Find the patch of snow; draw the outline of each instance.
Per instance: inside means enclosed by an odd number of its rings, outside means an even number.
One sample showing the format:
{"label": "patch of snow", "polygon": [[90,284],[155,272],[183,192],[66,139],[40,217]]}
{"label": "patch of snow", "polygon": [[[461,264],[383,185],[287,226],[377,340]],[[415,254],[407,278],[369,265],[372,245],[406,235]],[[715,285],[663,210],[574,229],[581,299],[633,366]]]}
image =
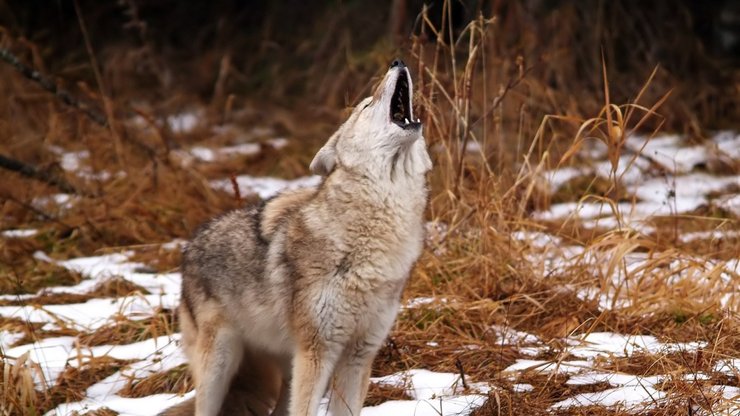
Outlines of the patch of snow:
{"label": "patch of snow", "polygon": [[730,359],[725,359],[717,361],[714,367],[714,371],[725,374],[731,376],[740,377],[740,358],[732,358]]}
{"label": "patch of snow", "polygon": [[54,208],[64,211],[72,208],[77,201],[79,197],[71,194],[59,193],[33,198],[31,205],[35,208],[43,210]]}
{"label": "patch of snow", "polygon": [[434,400],[414,400],[388,401],[376,406],[363,408],[361,412],[361,416],[386,416],[390,415],[397,416],[464,416],[469,415],[472,411],[481,406],[486,402],[488,396],[478,395],[462,395],[457,397],[441,398]]}
{"label": "patch of snow", "polygon": [[704,146],[695,146],[687,147],[682,145],[683,140],[680,136],[674,135],[662,135],[649,140],[643,136],[633,136],[628,139],[627,144],[630,149],[636,152],[642,149],[641,154],[648,156],[653,161],[668,171],[676,173],[683,173],[688,172],[698,165],[705,162],[708,158],[708,149]]}
{"label": "patch of snow", "polygon": [[652,376],[646,377],[620,373],[600,372],[586,372],[588,373],[579,374],[571,376],[565,383],[569,385],[588,385],[600,383],[607,383],[613,386],[641,386],[645,385],[651,387],[655,385],[665,378],[664,376]]}
{"label": "patch of snow", "polygon": [[654,406],[666,398],[666,394],[650,386],[634,385],[629,385],[608,389],[600,392],[586,393],[579,394],[556,403],[551,406],[554,409],[568,408],[571,407],[597,405],[607,407],[620,406],[629,409],[634,409],[638,408],[643,409]]}
{"label": "patch of snow", "polygon": [[496,336],[496,344],[501,345],[515,345],[535,343],[541,342],[540,340],[536,335],[516,330],[506,326],[494,325],[490,328]]}
{"label": "patch of snow", "polygon": [[5,330],[0,330],[0,356],[12,345],[18,341],[23,338],[24,334],[23,333],[13,332]]}
{"label": "patch of snow", "polygon": [[39,373],[33,372],[33,376],[36,386],[40,388],[53,386],[57,378],[64,370],[69,360],[70,355],[74,356],[75,346],[74,348],[75,337],[61,337],[47,338],[36,342],[15,347],[4,351],[5,356],[4,359],[13,363],[14,360],[27,353],[29,354],[28,359],[33,362],[38,364],[43,378],[39,377]]}
{"label": "patch of snow", "polygon": [[712,140],[720,151],[733,159],[740,159],[740,133],[729,131],[719,131],[712,139]]}
{"label": "patch of snow", "polygon": [[154,315],[161,309],[174,309],[179,303],[179,296],[171,294],[165,295],[147,295],[116,298],[96,298],[83,303],[37,306],[33,305],[0,307],[0,316],[22,319],[29,322],[48,323],[47,329],[53,329],[70,328],[83,331],[93,331],[112,322],[122,315],[132,320],[140,320],[148,318]]}
{"label": "patch of snow", "polygon": [[594,358],[600,356],[630,356],[636,352],[643,352],[651,354],[665,353],[683,351],[694,351],[707,345],[706,342],[672,343],[662,343],[652,336],[642,335],[627,335],[604,332],[586,334],[577,340],[582,344],[567,351],[578,358]]}
{"label": "patch of snow", "polygon": [[692,232],[684,234],[680,234],[678,237],[682,242],[687,243],[698,240],[706,240],[735,239],[740,238],[740,230],[711,230],[707,231]]}
{"label": "patch of snow", "polygon": [[178,238],[166,243],[163,243],[161,246],[162,249],[169,251],[177,251],[181,250],[187,245],[188,241],[183,239]]}
{"label": "patch of snow", "polygon": [[534,388],[531,384],[521,383],[517,383],[519,384],[515,384],[512,386],[512,390],[517,393],[522,393],[529,392],[534,390]]}
{"label": "patch of snow", "polygon": [[731,401],[735,403],[735,408],[736,410],[740,409],[740,387],[733,386],[719,385],[713,385],[710,390],[721,395],[723,399]]}
{"label": "patch of snow", "polygon": [[407,300],[406,303],[401,307],[408,309],[415,308],[426,305],[438,303],[447,303],[447,299],[443,298],[431,297],[417,297]]}
{"label": "patch of snow", "polygon": [[181,396],[174,394],[158,394],[137,398],[130,398],[113,395],[102,400],[91,398],[87,398],[79,402],[61,404],[56,408],[46,413],[46,416],[61,416],[89,412],[103,408],[107,408],[115,412],[120,416],[154,416],[159,414],[166,409],[177,404],[187,400],[194,396],[194,391]]}
{"label": "patch of snow", "polygon": [[237,145],[217,148],[211,148],[199,146],[192,147],[190,150],[191,155],[200,160],[206,162],[212,162],[237,155],[243,156],[250,155],[254,155],[260,153],[261,147],[259,143],[246,143]]}
{"label": "patch of snow", "polygon": [[83,151],[71,152],[65,152],[61,153],[60,158],[60,165],[65,171],[69,171],[73,172],[77,171],[81,169],[83,165],[82,161],[90,158],[90,152],[87,150],[81,150]]}
{"label": "patch of snow", "polygon": [[9,230],[5,230],[0,233],[1,237],[10,238],[25,238],[32,237],[38,234],[38,230],[34,229],[13,229]]}
{"label": "patch of snow", "polygon": [[[617,168],[615,173],[617,178],[624,184],[632,184],[640,182],[645,177],[645,173],[650,167],[649,162],[641,158],[635,158],[634,155],[621,155],[618,160]],[[612,179],[612,164],[608,161],[604,161],[594,164],[595,174],[606,179]]]}
{"label": "patch of snow", "polygon": [[172,132],[178,134],[190,132],[197,127],[202,117],[202,112],[198,111],[194,111],[190,112],[185,112],[169,116],[166,119],[167,124]]}
{"label": "patch of snow", "polygon": [[435,399],[441,397],[450,396],[462,392],[462,385],[459,374],[451,373],[439,373],[421,369],[413,369],[382,377],[372,378],[371,381],[378,384],[395,387],[404,388],[411,397],[417,400]]}
{"label": "patch of snow", "polygon": [[532,247],[541,249],[555,246],[559,246],[563,244],[562,238],[547,233],[535,231],[516,231],[511,233],[512,239],[519,241],[525,242]]}
{"label": "patch of snow", "polygon": [[270,139],[266,142],[275,149],[279,150],[285,147],[289,144],[289,140],[285,138],[281,137]]}
{"label": "patch of snow", "polygon": [[[318,186],[321,181],[321,177],[316,175],[291,180],[287,180],[271,177],[255,177],[247,175],[236,176],[236,180],[242,195],[252,192],[257,194],[263,199],[268,199],[278,194],[283,191]],[[233,193],[233,187],[230,179],[219,180],[211,181],[211,184],[214,188]]]}
{"label": "patch of snow", "polygon": [[588,370],[592,368],[593,364],[591,361],[579,361],[581,360],[556,362],[541,360],[519,359],[514,363],[502,371],[505,372],[533,371],[547,373],[552,372],[564,374],[573,374]]}

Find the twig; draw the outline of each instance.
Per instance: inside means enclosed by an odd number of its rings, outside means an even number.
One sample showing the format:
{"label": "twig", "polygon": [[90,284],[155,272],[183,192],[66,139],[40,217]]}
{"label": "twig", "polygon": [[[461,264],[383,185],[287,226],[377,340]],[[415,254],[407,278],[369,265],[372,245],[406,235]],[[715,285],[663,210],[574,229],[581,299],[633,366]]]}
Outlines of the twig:
{"label": "twig", "polygon": [[42,170],[36,167],[0,154],[0,168],[16,172],[22,175],[54,186],[66,193],[79,194],[85,194],[77,189],[62,178],[48,171]]}
{"label": "twig", "polygon": [[81,112],[87,116],[94,122],[104,127],[108,125],[107,118],[96,110],[92,108],[86,103],[79,100],[73,96],[66,90],[57,86],[56,83],[43,75],[38,71],[21,62],[12,52],[5,48],[0,48],[0,59],[1,59],[12,66],[25,77],[37,83],[45,90],[55,95],[65,104]]}
{"label": "twig", "polygon": [[469,387],[465,379],[465,374],[462,362],[459,358],[456,358],[455,363],[455,365],[458,370],[460,374],[461,380],[462,385],[465,390],[468,390]]}
{"label": "twig", "polygon": [[230,173],[230,179],[236,201],[240,204],[244,202],[243,201],[240,191],[238,182],[234,173]]}

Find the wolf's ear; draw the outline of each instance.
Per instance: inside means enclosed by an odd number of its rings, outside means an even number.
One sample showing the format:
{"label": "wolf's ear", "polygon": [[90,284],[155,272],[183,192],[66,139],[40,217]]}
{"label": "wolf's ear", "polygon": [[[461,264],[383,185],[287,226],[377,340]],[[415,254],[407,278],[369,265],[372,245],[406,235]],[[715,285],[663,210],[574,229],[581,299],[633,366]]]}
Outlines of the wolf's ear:
{"label": "wolf's ear", "polygon": [[315,174],[323,176],[328,176],[335,168],[337,156],[336,155],[336,143],[338,136],[338,132],[335,132],[327,142],[316,154],[309,167],[311,171]]}

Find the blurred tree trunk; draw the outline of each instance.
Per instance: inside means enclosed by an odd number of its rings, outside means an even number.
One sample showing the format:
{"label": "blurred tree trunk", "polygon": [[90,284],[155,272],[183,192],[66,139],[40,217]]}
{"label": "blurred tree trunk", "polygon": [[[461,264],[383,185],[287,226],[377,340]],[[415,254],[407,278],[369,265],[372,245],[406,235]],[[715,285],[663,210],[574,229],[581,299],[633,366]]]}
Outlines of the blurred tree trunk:
{"label": "blurred tree trunk", "polygon": [[404,24],[406,21],[407,0],[393,0],[390,7],[391,7],[389,15],[389,34],[392,41],[397,45],[402,42],[405,36]]}

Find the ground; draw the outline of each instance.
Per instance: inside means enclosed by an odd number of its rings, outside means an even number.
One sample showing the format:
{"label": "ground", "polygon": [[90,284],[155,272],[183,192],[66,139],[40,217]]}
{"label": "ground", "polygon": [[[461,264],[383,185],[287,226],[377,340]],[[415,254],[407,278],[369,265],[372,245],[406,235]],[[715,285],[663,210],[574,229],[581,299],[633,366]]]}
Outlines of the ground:
{"label": "ground", "polygon": [[[723,130],[702,143],[691,143],[679,135],[629,135],[618,158],[609,158],[610,148],[598,140],[585,142],[562,167],[534,170],[531,183],[545,200],[504,229],[479,230],[440,218],[429,218],[427,248],[409,285],[397,325],[376,360],[370,394],[362,415],[569,414],[740,414],[740,339],[738,335],[740,207],[740,176],[730,168],[740,162],[740,134]],[[152,415],[192,395],[173,311],[179,302],[180,278],[176,264],[184,239],[105,248],[90,256],[61,255],[53,239],[66,239],[34,225],[34,218],[1,232],[6,251],[25,244],[33,248],[31,267],[49,280],[30,287],[17,282],[18,293],[0,296],[0,346],[7,368],[4,378],[6,394],[32,388],[38,397],[16,395],[18,409],[37,407],[48,414],[99,414]],[[316,185],[321,178],[309,176],[287,179],[270,176],[225,177],[215,168],[268,153],[278,158],[297,144],[263,125],[246,132],[235,126],[208,126],[196,113],[185,112],[166,119],[175,135],[210,130],[213,139],[175,150],[177,163],[199,166],[211,190],[249,200],[268,198],[283,189]],[[127,173],[94,166],[90,152],[54,146],[48,148],[64,171],[88,184],[124,180]],[[81,196],[57,193],[35,198],[31,203],[37,210],[61,219],[80,204]],[[590,196],[598,186],[611,188],[612,198]],[[506,259],[500,250],[486,251],[486,244],[506,245]],[[472,159],[481,147],[471,141],[466,149]],[[228,139],[219,138],[225,129],[230,131]]]}

